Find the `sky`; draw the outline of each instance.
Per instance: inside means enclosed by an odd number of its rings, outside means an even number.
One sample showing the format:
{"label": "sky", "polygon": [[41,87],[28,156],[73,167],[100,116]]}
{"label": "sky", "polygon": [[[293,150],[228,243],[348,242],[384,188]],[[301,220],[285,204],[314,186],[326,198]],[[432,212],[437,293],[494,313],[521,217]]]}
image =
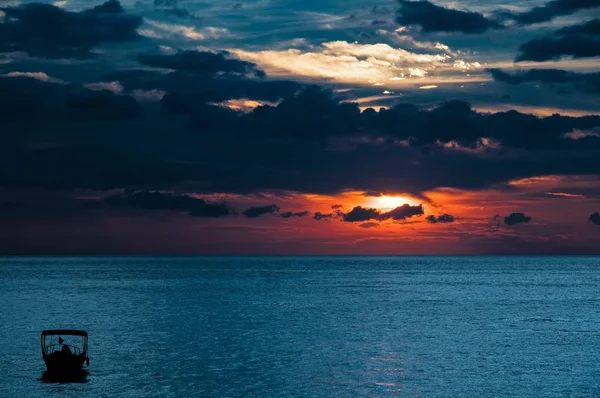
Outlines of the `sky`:
{"label": "sky", "polygon": [[0,1],[0,254],[47,255],[185,255],[600,254],[600,0],[513,1],[307,0],[164,0],[116,1],[63,0],[48,2]]}

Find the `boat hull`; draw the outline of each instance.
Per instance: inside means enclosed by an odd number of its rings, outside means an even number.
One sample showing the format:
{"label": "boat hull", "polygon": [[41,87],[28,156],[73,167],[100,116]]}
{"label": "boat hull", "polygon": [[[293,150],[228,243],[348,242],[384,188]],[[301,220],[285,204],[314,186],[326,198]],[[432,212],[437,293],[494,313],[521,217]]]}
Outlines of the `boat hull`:
{"label": "boat hull", "polygon": [[44,361],[46,365],[48,372],[60,374],[70,374],[74,373],[81,372],[85,361],[85,357],[83,354],[79,355],[64,355],[59,352],[51,354],[44,356]]}

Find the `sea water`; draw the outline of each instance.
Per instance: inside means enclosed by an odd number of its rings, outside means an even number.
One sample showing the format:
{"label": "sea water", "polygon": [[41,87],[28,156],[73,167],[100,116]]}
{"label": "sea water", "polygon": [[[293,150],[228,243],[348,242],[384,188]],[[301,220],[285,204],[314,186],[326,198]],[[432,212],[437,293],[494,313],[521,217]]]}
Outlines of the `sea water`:
{"label": "sea water", "polygon": [[[528,396],[565,397],[600,396],[600,257],[248,257],[150,258],[0,258],[0,397],[297,397],[375,397],[398,396],[441,397]],[[78,383],[47,383],[42,377],[44,369],[39,340],[42,329],[75,328],[89,331],[90,374]]]}

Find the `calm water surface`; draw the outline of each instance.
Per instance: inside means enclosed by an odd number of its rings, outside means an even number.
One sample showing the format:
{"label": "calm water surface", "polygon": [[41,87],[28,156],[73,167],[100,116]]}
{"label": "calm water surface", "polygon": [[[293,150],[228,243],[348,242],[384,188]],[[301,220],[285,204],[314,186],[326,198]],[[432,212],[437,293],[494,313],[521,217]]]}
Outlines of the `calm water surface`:
{"label": "calm water surface", "polygon": [[[600,396],[600,257],[291,257],[279,258],[0,258],[0,397],[179,397],[208,396],[225,397],[444,396],[530,396],[565,397]],[[39,332],[49,328],[83,328],[90,333],[90,374],[84,383],[55,384],[40,381],[44,367],[39,348]]]}

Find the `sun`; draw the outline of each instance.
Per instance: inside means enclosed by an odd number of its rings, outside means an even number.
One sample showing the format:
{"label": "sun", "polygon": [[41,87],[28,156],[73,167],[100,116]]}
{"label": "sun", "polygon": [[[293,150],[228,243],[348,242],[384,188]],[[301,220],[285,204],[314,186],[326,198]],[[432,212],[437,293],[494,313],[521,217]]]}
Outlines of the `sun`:
{"label": "sun", "polygon": [[370,198],[368,206],[380,209],[394,209],[405,204],[408,204],[412,206],[419,205],[414,199],[406,196],[382,195],[382,196]]}

